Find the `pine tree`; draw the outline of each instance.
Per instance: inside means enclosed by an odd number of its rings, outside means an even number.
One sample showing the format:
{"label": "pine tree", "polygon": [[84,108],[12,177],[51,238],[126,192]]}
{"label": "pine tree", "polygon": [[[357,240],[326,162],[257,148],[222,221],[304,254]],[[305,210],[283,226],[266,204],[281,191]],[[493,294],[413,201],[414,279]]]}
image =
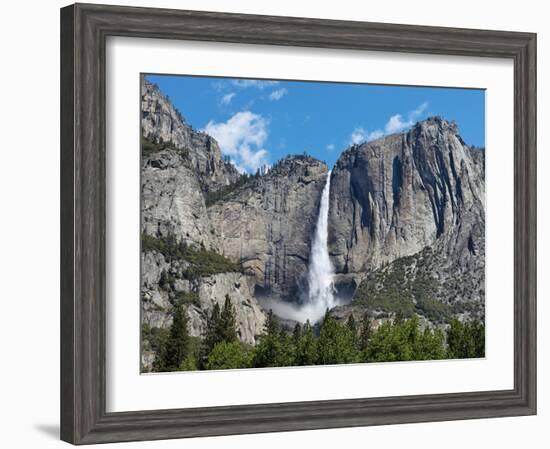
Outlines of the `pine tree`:
{"label": "pine tree", "polygon": [[473,358],[484,357],[485,353],[485,339],[484,334],[485,332],[483,324],[477,321],[466,323],[461,322],[457,319],[453,319],[447,332],[448,358]]}
{"label": "pine tree", "polygon": [[353,314],[351,314],[348,319],[346,325],[350,332],[355,336],[357,335],[357,326]]}
{"label": "pine tree", "polygon": [[301,335],[296,349],[295,358],[295,364],[301,366],[308,366],[317,364],[318,357],[317,354],[317,342],[313,334],[313,330],[309,321],[309,319],[304,325],[301,331]]}
{"label": "pine tree", "polygon": [[347,337],[349,341],[351,347],[352,347],[357,351],[359,351],[357,326],[353,314],[351,314],[346,323]]}
{"label": "pine tree", "polygon": [[470,324],[470,330],[471,334],[474,344],[474,352],[473,357],[480,358],[485,356],[485,327],[483,323],[479,321],[475,321]]}
{"label": "pine tree", "polygon": [[237,341],[237,335],[236,322],[235,311],[230,298],[228,294],[225,297],[225,302],[220,317],[220,330],[219,341],[224,341],[228,343]]}
{"label": "pine tree", "polygon": [[216,344],[220,342],[220,308],[218,303],[214,303],[214,305],[208,317],[207,316],[206,327],[204,337],[201,347],[199,364],[203,369],[206,365],[208,356],[215,346]]}
{"label": "pine tree", "polygon": [[348,327],[340,325],[336,320],[329,315],[327,310],[323,324],[322,324],[318,341],[318,364],[331,364],[352,363],[359,362],[361,358],[351,333]]}
{"label": "pine tree", "polygon": [[396,311],[394,315],[394,319],[393,324],[397,326],[401,325],[403,323],[404,319],[404,315],[402,310],[400,309]]}
{"label": "pine tree", "polygon": [[359,336],[359,343],[358,341],[359,350],[365,354],[368,346],[368,342],[371,336],[372,332],[372,327],[371,320],[366,312],[363,319]]}
{"label": "pine tree", "polygon": [[[413,315],[409,320],[399,320],[392,322],[386,322],[379,326],[369,339],[366,353],[368,362],[401,361],[408,361],[429,358],[429,357],[438,358],[437,343],[442,344],[442,340],[439,339],[439,334],[432,336],[431,334],[421,333],[419,329],[419,321],[417,315]],[[429,353],[433,354],[431,357]]]}
{"label": "pine tree", "polygon": [[296,323],[296,324],[293,331],[293,341],[295,345],[297,345],[301,337],[302,333],[302,329],[300,323]]}
{"label": "pine tree", "polygon": [[205,368],[210,370],[215,369],[231,369],[248,368],[251,364],[251,351],[238,341],[230,342],[222,341],[215,346],[209,355]]}
{"label": "pine tree", "polygon": [[420,325],[418,315],[414,314],[412,317],[405,321],[402,327],[404,333],[404,337],[410,346],[414,349],[419,341],[421,337],[420,329]]}
{"label": "pine tree", "polygon": [[289,366],[294,365],[294,348],[292,344],[292,340],[280,326],[277,318],[270,309],[265,326],[265,333],[261,338],[259,343],[256,348],[253,363],[255,367],[270,367]]}
{"label": "pine tree", "polygon": [[415,351],[414,360],[433,360],[444,359],[446,354],[444,343],[444,333],[439,329],[432,330],[426,327],[421,334],[415,347]]}
{"label": "pine tree", "polygon": [[448,358],[467,358],[467,353],[465,331],[464,324],[457,319],[453,319],[447,332]]}
{"label": "pine tree", "polygon": [[284,329],[279,330],[278,340],[279,350],[277,354],[274,366],[295,366],[295,350],[293,337],[287,333]]}
{"label": "pine tree", "polygon": [[187,321],[188,323],[186,312],[182,305],[177,305],[173,317],[173,321],[168,338],[161,354],[158,366],[159,371],[172,371],[180,369],[187,356],[189,341],[189,336],[187,328]]}
{"label": "pine tree", "polygon": [[267,335],[272,335],[278,333],[279,329],[279,323],[277,317],[274,315],[272,310],[270,309],[268,313],[267,319],[265,324],[265,328]]}
{"label": "pine tree", "polygon": [[366,353],[366,357],[369,362],[376,362],[395,361],[406,360],[404,357],[406,350],[406,343],[402,338],[402,334],[400,330],[401,325],[395,325],[388,321],[386,321],[379,326],[375,332],[373,332],[368,342]]}

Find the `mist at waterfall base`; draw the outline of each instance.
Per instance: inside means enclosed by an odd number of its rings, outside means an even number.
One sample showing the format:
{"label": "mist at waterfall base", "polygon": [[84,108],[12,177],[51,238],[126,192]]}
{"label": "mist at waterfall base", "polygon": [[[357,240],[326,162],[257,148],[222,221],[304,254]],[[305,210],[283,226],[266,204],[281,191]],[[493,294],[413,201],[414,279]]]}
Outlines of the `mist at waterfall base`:
{"label": "mist at waterfall base", "polygon": [[338,299],[333,280],[334,276],[334,268],[330,259],[328,249],[328,222],[329,206],[331,171],[329,171],[325,185],[322,192],[318,218],[312,243],[308,273],[308,293],[304,294],[301,303],[297,304],[293,303],[271,300],[263,302],[264,307],[272,310],[279,317],[300,322],[308,321],[315,323],[321,320],[325,314],[327,309],[331,309],[342,303]]}

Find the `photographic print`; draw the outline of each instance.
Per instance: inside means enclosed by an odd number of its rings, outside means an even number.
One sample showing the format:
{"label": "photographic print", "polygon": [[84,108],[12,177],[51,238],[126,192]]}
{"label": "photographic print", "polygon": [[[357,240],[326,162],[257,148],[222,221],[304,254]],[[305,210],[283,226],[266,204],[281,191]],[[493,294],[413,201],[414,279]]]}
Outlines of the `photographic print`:
{"label": "photographic print", "polygon": [[485,90],[479,89],[384,85],[336,82],[245,79],[201,76],[144,74],[141,78],[141,373],[474,358],[485,357]]}

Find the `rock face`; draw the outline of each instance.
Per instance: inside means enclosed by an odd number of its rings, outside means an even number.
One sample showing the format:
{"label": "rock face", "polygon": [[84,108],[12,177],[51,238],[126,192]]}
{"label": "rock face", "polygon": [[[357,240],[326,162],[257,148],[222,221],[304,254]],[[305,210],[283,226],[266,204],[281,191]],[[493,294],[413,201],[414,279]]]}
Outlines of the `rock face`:
{"label": "rock face", "polygon": [[165,150],[149,156],[142,161],[142,187],[141,196],[142,204],[141,209],[142,213],[141,226],[143,232],[153,236],[164,237],[171,235],[176,236],[178,240],[191,244],[203,245],[207,248],[217,247],[215,236],[211,233],[207,216],[205,203],[199,179],[187,160],[180,154],[172,150]]}
{"label": "rock face", "polygon": [[204,193],[214,192],[235,182],[241,176],[232,164],[223,160],[218,143],[208,135],[193,130],[165,96],[160,91],[157,86],[144,79],[142,83],[141,106],[142,110],[141,123],[143,138],[154,144],[167,144],[162,151],[142,152],[141,184],[142,212],[141,227],[143,233],[164,238],[173,234],[178,241],[184,241],[190,244],[203,245],[208,249],[217,249],[218,243],[208,223]]}
{"label": "rock face", "polygon": [[[255,344],[257,338],[263,331],[265,320],[265,314],[256,300],[254,294],[254,278],[250,275],[234,272],[221,273],[192,280],[181,279],[181,268],[186,263],[178,261],[169,262],[163,255],[155,251],[147,251],[142,254],[142,276],[141,283],[142,305],[142,322],[152,328],[168,328],[172,323],[172,315],[174,304],[180,293],[187,294],[187,298],[194,298],[187,308],[187,315],[189,319],[188,330],[190,335],[196,337],[202,337],[206,326],[206,320],[215,302],[222,306],[228,294],[234,307],[239,339],[244,343]],[[163,271],[168,272],[174,279],[170,285],[163,286],[160,280]]]}
{"label": "rock face", "polygon": [[485,204],[484,151],[468,147],[460,137],[456,125],[438,117],[433,117],[417,124],[409,131],[350,148],[341,155],[333,171],[329,225],[329,247],[336,270],[345,279],[353,278],[357,283],[366,275],[404,257],[416,254],[429,246],[434,250],[422,260],[436,272],[441,281],[462,278],[471,287],[462,295],[452,294],[450,290],[436,294],[439,301],[452,297],[462,300],[481,300],[484,296]]}
{"label": "rock face", "polygon": [[[157,242],[166,242],[172,239],[178,244],[185,244],[198,250],[201,257],[208,259],[209,254],[220,252],[221,243],[214,230],[207,213],[206,198],[208,194],[220,191],[235,183],[241,176],[232,164],[224,160],[217,142],[206,134],[194,131],[156,86],[143,79],[142,86],[142,117],[141,121],[143,140],[141,171],[141,236],[149,236]],[[222,306],[228,294],[234,307],[239,339],[244,343],[255,344],[257,337],[263,332],[265,314],[254,297],[255,280],[252,276],[232,271],[186,277],[184,272],[191,265],[186,259],[167,257],[161,251],[148,249],[142,250],[141,277],[141,299],[142,325],[149,329],[165,329],[171,327],[174,305],[183,302],[186,307],[189,336],[202,338],[206,325],[206,320],[215,302]],[[150,371],[156,355],[148,344],[143,346],[142,367],[144,371]]]}
{"label": "rock face", "polygon": [[143,136],[155,143],[170,142],[179,150],[183,151],[189,161],[189,166],[197,175],[204,191],[213,191],[237,181],[239,174],[233,165],[222,158],[219,146],[215,139],[204,133],[195,131],[185,121],[182,115],[174,107],[168,98],[161,93],[157,86],[143,78],[142,85],[141,108],[141,124]]}
{"label": "rock face", "polygon": [[170,326],[172,322],[172,315],[171,317],[172,305],[168,292],[160,288],[159,283],[162,271],[170,269],[170,264],[168,264],[163,255],[155,252],[144,252],[141,256],[141,303],[142,323],[148,325],[152,328],[165,328]]}
{"label": "rock face", "polygon": [[226,294],[230,297],[236,312],[237,334],[242,342],[253,345],[257,342],[258,337],[263,333],[266,319],[265,314],[258,304],[254,296],[254,281],[253,277],[237,273],[224,273],[202,278],[198,283],[197,287],[199,298],[198,305],[194,306],[187,311],[190,319],[190,335],[199,337],[203,335],[206,325],[206,317],[211,311],[215,303],[223,306]]}
{"label": "rock face", "polygon": [[307,156],[292,156],[280,162],[269,173],[250,182],[226,198],[213,204],[208,210],[209,219],[220,241],[220,251],[230,259],[241,261],[244,267],[252,272],[256,280],[256,295],[298,302],[300,293],[304,291],[310,252],[310,242],[316,223],[321,195],[328,171],[327,164]]}
{"label": "rock face", "polygon": [[467,242],[471,233],[473,241],[483,240],[484,218],[484,166],[482,153],[465,145],[460,137],[454,124],[437,117],[418,123],[411,131],[390,136],[359,146],[353,146],[342,154],[333,171],[329,222],[330,248],[337,272],[358,272],[417,252],[441,238],[446,238],[451,246],[459,246]]}

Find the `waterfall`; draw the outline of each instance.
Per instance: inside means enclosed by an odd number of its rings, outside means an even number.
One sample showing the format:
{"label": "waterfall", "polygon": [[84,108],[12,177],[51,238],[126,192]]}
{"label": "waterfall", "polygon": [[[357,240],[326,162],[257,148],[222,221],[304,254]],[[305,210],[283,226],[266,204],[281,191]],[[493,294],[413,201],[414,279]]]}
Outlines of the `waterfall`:
{"label": "waterfall", "polygon": [[335,306],[334,289],[333,283],[334,269],[329,257],[327,239],[328,241],[328,223],[329,203],[331,172],[329,170],[326,183],[323,189],[315,233],[313,238],[308,275],[308,282],[309,286],[308,301],[311,308],[317,312],[314,314],[322,316],[327,308],[331,308]]}
{"label": "waterfall", "polygon": [[316,323],[322,319],[328,307],[330,309],[338,305],[333,284],[334,270],[328,254],[328,222],[330,183],[331,172],[329,171],[325,185],[323,189],[317,222],[312,244],[308,272],[308,283],[309,289],[307,297],[303,299],[301,304],[285,302],[267,299],[263,301],[264,308],[271,309],[280,317],[301,322],[308,320],[312,323]]}

